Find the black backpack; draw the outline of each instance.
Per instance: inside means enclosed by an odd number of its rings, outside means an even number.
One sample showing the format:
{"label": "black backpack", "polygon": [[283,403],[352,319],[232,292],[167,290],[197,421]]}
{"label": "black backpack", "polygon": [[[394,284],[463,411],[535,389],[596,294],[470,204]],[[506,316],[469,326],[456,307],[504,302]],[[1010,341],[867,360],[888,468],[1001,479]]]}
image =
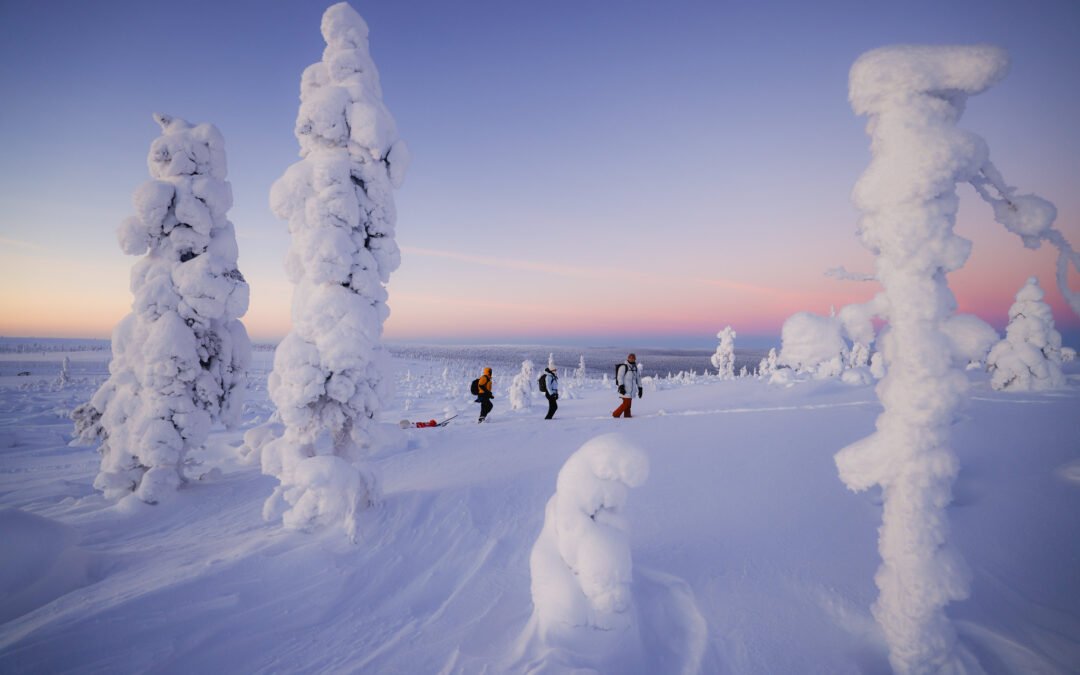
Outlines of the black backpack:
{"label": "black backpack", "polygon": [[470,386],[470,390],[471,394],[475,395],[479,395],[479,378],[472,380]]}
{"label": "black backpack", "polygon": [[620,368],[625,368],[627,364],[623,363],[622,363],[615,365],[615,381],[617,385],[619,382],[619,372]]}
{"label": "black backpack", "polygon": [[546,380],[546,373],[540,375],[538,379],[538,385],[541,392],[546,394],[548,392]]}

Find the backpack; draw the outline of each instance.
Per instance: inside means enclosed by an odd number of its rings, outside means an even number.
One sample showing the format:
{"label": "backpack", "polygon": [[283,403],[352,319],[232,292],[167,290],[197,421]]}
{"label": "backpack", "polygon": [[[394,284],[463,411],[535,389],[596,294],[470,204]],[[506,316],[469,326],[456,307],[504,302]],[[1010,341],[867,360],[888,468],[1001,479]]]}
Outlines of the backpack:
{"label": "backpack", "polygon": [[619,384],[619,374],[620,368],[625,368],[627,364],[623,363],[618,363],[615,368],[615,380],[616,384]]}
{"label": "backpack", "polygon": [[539,389],[542,393],[548,393],[546,378],[546,373],[541,375],[538,379],[538,383]]}
{"label": "backpack", "polygon": [[479,378],[472,380],[470,387],[470,393],[473,395],[479,395]]}

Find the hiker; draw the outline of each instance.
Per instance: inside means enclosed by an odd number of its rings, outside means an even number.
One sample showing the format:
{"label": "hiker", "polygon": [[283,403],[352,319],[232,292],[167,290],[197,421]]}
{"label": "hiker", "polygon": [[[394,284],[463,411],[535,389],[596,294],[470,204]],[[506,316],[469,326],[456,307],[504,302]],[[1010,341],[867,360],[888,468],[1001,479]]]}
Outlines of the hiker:
{"label": "hiker", "polygon": [[616,383],[621,400],[621,404],[613,411],[612,416],[616,418],[620,417],[631,418],[631,406],[635,390],[639,399],[643,393],[642,385],[636,362],[636,357],[635,353],[629,353],[625,362],[616,366]]}
{"label": "hiker", "polygon": [[539,383],[540,390],[545,394],[548,402],[548,411],[545,419],[549,420],[552,419],[558,407],[557,403],[558,395],[558,379],[556,366],[552,365],[545,369],[544,373],[540,376]]}
{"label": "hiker", "polygon": [[476,402],[480,403],[480,415],[477,423],[483,423],[493,407],[492,401],[493,395],[492,369],[489,367],[485,367],[482,376],[474,381],[476,396],[477,394]]}

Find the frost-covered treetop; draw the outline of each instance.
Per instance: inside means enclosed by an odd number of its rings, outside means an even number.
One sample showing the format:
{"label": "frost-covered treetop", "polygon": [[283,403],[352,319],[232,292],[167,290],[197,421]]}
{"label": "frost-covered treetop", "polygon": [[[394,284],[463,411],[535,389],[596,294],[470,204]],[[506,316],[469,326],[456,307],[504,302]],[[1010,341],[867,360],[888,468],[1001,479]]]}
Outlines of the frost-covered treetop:
{"label": "frost-covered treetop", "polygon": [[911,94],[932,93],[948,99],[977,94],[987,89],[1005,76],[1009,66],[1009,55],[1004,49],[991,45],[956,46],[908,45],[893,45],[866,52],[858,58],[851,68],[849,78],[849,99],[856,114],[872,114],[892,105],[892,101],[908,98]]}
{"label": "frost-covered treetop", "polygon": [[300,142],[302,158],[319,147],[346,147],[355,159],[385,160],[393,187],[400,187],[409,159],[406,147],[397,140],[397,129],[393,118],[383,103],[379,75],[369,52],[367,25],[361,16],[346,3],[342,2],[332,6],[324,13],[321,28],[326,44],[322,60],[308,67],[303,74],[301,82],[301,104],[295,126],[295,133]]}
{"label": "frost-covered treetop", "polygon": [[219,179],[225,179],[227,171],[223,137],[214,125],[205,123],[194,126],[184,120],[160,113],[156,113],[152,116],[162,129],[163,134],[152,142],[147,161],[151,177],[161,180],[179,176],[206,175]]}

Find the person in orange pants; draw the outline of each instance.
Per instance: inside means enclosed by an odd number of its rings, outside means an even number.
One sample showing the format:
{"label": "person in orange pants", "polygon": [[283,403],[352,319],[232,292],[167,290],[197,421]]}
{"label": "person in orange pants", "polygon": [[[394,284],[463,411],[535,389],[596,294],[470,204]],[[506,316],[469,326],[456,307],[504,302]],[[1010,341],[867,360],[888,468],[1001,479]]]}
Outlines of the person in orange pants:
{"label": "person in orange pants", "polygon": [[635,390],[639,399],[642,397],[643,391],[640,375],[637,366],[635,353],[630,353],[625,362],[616,366],[616,383],[621,401],[620,405],[613,411],[612,416],[617,418],[621,416],[627,418],[632,418],[631,407]]}

